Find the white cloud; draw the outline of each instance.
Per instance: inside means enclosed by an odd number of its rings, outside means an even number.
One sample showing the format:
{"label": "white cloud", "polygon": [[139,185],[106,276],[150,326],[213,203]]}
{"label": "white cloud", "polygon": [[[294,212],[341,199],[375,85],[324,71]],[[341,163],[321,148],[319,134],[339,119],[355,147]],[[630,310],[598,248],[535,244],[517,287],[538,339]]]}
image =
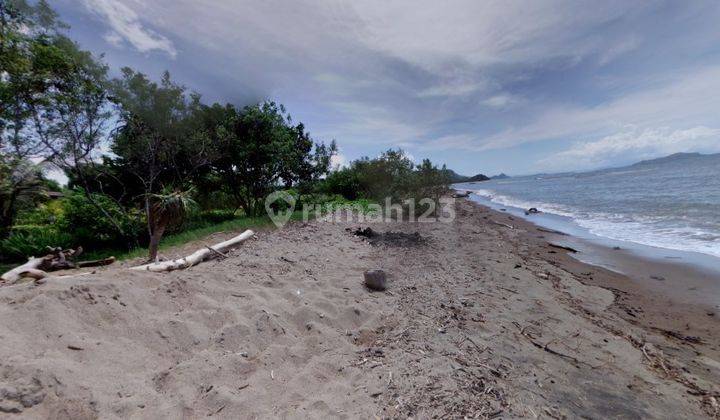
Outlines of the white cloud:
{"label": "white cloud", "polygon": [[112,30],[103,37],[107,42],[115,46],[120,46],[123,40],[133,46],[134,48],[143,53],[155,50],[162,51],[174,58],[178,54],[172,42],[166,37],[157,33],[143,25],[135,11],[120,0],[85,0],[86,7],[106,20]]}
{"label": "white cloud", "polygon": [[481,103],[486,106],[497,109],[505,109],[523,102],[522,98],[513,95],[502,93],[490,97],[482,101]]}
{"label": "white cloud", "polygon": [[123,43],[123,39],[118,33],[114,32],[108,32],[103,37],[106,42],[116,47],[121,47]]}
{"label": "white cloud", "polygon": [[422,123],[416,122],[404,122],[389,115],[386,109],[379,105],[374,106],[358,102],[338,102],[330,104],[340,119],[338,125],[343,129],[326,131],[316,130],[320,138],[332,138],[336,137],[333,131],[342,133],[343,142],[358,144],[373,144],[383,147],[404,143],[409,144],[414,143],[425,134]]}
{"label": "white cloud", "polygon": [[624,130],[595,141],[581,142],[576,143],[569,149],[549,158],[543,160],[538,165],[543,169],[561,170],[578,169],[584,169],[609,165],[613,162],[625,160],[630,156],[634,160],[654,158],[669,155],[674,153],[691,151],[720,152],[720,129],[700,126],[690,128],[674,130],[666,127],[641,129],[636,127],[628,127]]}
{"label": "white cloud", "polygon": [[413,63],[433,72],[444,73],[453,62],[461,61],[474,65],[543,61],[553,57],[562,56],[570,57],[587,54],[601,48],[601,41],[580,36],[592,28],[620,17],[637,7],[629,2],[611,1],[582,6],[573,1],[557,0],[538,2],[495,0],[481,2],[470,0],[446,2],[388,2],[384,0],[353,2],[353,10],[363,24],[358,34],[366,45]]}
{"label": "white cloud", "polygon": [[486,84],[479,82],[468,82],[464,83],[446,83],[429,87],[418,92],[417,96],[421,98],[434,97],[461,96],[466,96],[484,88]]}
{"label": "white cloud", "polygon": [[518,127],[511,127],[493,135],[482,138],[467,145],[466,149],[477,151],[505,149],[528,143],[553,139],[606,134],[628,125],[644,127],[655,127],[693,124],[697,125],[714,124],[717,120],[717,110],[720,105],[720,98],[710,93],[720,91],[720,66],[693,70],[659,87],[629,94],[593,107],[555,105],[540,113],[535,120]]}
{"label": "white cloud", "polygon": [[334,169],[342,168],[347,166],[348,162],[347,158],[341,153],[339,151],[338,153],[332,156],[331,159],[331,167]]}
{"label": "white cloud", "polygon": [[[178,54],[170,38],[183,45],[182,64],[187,84],[206,93],[204,83],[215,90],[215,99],[239,102],[248,98],[274,98],[289,105],[294,117],[306,123],[322,139],[336,138],[343,144],[363,145],[367,156],[387,147],[403,145],[413,150],[449,150],[477,152],[515,148],[531,143],[585,139],[588,143],[626,131],[630,124],[636,132],[670,126],[670,132],[696,127],[718,127],[720,75],[715,47],[720,37],[714,26],[720,14],[720,7],[710,2],[666,4],[648,2],[552,0],[533,2],[510,0],[389,1],[313,0],[226,0],[209,3],[195,0],[83,0],[108,21],[111,31],[105,38],[112,44],[126,43],[143,52],[163,51],[172,56]],[[517,156],[518,165],[529,166],[525,156]]]}
{"label": "white cloud", "polygon": [[621,56],[638,48],[641,44],[639,39],[635,36],[632,36],[628,38],[621,41],[616,44],[609,46],[605,51],[601,52],[599,57],[598,62],[601,66],[609,63]]}

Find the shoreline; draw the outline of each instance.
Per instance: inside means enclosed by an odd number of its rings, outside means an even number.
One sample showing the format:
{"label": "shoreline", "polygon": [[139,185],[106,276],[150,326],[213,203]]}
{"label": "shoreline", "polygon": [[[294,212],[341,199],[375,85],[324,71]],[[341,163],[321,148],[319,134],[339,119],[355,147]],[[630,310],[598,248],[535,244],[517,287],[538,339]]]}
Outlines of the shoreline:
{"label": "shoreline", "polygon": [[[691,267],[696,270],[702,271],[720,278],[720,256],[696,251],[674,249],[625,240],[614,239],[596,234],[581,226],[570,217],[549,212],[543,212],[529,216],[524,213],[526,209],[498,203],[483,195],[478,194],[475,189],[461,188],[457,191],[471,191],[470,200],[497,211],[502,211],[529,221],[546,228],[559,231],[600,248],[621,248],[635,257],[662,263],[671,262],[678,262]],[[607,264],[609,261],[593,261],[593,264]],[[617,269],[608,264],[607,268],[617,271]]]}
{"label": "shoreline", "polygon": [[[614,250],[565,233],[554,233],[526,218],[519,218],[489,207],[472,200],[467,201],[484,209],[503,222],[512,223],[513,227],[526,230],[526,241],[537,241],[536,246],[545,248],[546,254],[542,257],[549,263],[561,267],[574,275],[585,284],[601,287],[613,291],[616,295],[614,306],[618,315],[633,323],[674,336],[702,337],[708,350],[720,358],[720,311],[716,302],[720,302],[720,275],[684,263],[646,258],[625,250]],[[577,253],[547,247],[548,242],[575,248]],[[605,266],[609,261],[627,270],[623,272]],[[599,260],[594,260],[598,253],[603,254]]]}
{"label": "shoreline", "polygon": [[[555,219],[561,216],[541,213],[529,216],[525,215],[523,209],[500,205],[474,193],[467,200],[493,211],[547,230],[543,233],[552,236],[555,243],[565,245],[580,251],[569,255],[583,263],[602,268],[631,279],[636,288],[644,288],[649,294],[658,293],[671,298],[674,302],[690,305],[701,305],[708,312],[720,312],[720,258],[711,255],[673,250],[606,238],[585,232],[579,227],[573,229],[573,222],[558,223]],[[552,235],[551,231],[557,231],[558,235]],[[615,285],[624,283],[615,281]]]}

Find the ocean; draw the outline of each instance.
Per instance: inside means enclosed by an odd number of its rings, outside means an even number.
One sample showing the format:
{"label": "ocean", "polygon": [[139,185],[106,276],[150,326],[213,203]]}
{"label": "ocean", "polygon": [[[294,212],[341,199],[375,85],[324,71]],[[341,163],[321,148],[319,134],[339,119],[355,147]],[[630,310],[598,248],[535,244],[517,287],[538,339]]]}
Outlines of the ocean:
{"label": "ocean", "polygon": [[695,252],[720,257],[720,154],[704,155],[691,153],[674,155],[664,158],[641,162],[630,166],[582,173],[545,174],[492,180],[483,182],[456,184],[455,189],[472,191],[480,197],[497,205],[525,209],[534,207],[543,212],[562,216],[591,234],[604,238],[681,251]]}

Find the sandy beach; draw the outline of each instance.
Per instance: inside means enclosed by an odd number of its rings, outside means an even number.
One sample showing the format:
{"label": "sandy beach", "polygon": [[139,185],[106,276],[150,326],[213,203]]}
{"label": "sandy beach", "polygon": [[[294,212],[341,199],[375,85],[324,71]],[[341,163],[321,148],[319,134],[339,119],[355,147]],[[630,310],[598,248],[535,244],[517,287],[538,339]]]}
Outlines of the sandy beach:
{"label": "sandy beach", "polygon": [[[550,244],[562,239],[518,218],[462,200],[456,203],[457,217],[452,223],[415,223],[369,224],[315,222],[291,224],[280,230],[265,230],[223,258],[170,274],[126,271],[132,261],[105,268],[87,276],[0,287],[0,414],[8,418],[361,418],[717,418],[720,411],[720,322],[713,308],[674,297],[670,285],[682,283],[683,270],[663,269],[663,287],[653,290],[651,281],[638,281],[605,269],[582,263]],[[391,278],[387,292],[371,292],[361,284],[364,270],[383,268]],[[180,256],[237,234],[229,231],[166,253],[166,257]],[[371,227],[376,235],[370,238],[353,234],[357,227]]]}

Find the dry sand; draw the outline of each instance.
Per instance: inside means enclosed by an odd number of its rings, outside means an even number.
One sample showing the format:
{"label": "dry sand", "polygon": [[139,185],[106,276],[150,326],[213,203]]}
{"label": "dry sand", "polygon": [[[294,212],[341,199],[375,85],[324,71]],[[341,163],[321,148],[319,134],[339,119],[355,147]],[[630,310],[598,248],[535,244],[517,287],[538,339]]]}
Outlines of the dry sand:
{"label": "dry sand", "polygon": [[[346,231],[357,224],[297,223],[280,230],[264,231],[223,259],[173,273],[130,272],[117,265],[92,275],[0,288],[0,415],[14,418],[267,418],[479,417],[484,418],[716,418],[720,367],[718,319],[704,307],[673,303],[672,298],[636,287],[632,279],[576,261],[546,243],[553,238],[530,224],[462,200],[453,223],[371,225],[376,232],[401,232],[369,240]],[[361,285],[363,270],[380,267],[392,275],[388,292],[370,292]],[[173,257],[232,236],[229,232],[173,251]]]}

